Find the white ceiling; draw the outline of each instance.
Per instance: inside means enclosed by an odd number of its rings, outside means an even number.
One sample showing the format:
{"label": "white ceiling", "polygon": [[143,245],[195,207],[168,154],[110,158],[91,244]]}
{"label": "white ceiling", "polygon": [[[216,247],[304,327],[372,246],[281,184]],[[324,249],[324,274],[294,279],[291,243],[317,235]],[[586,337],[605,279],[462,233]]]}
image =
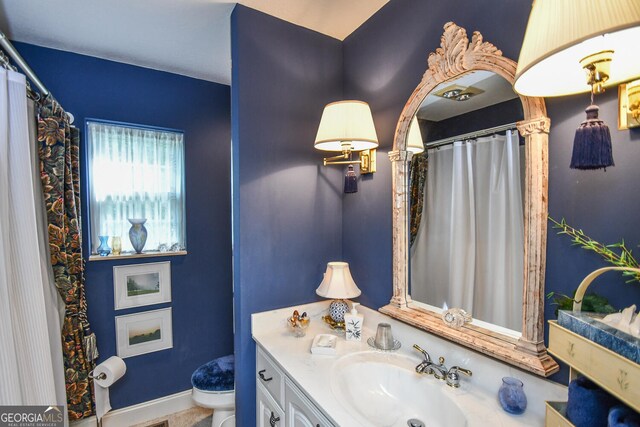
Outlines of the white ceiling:
{"label": "white ceiling", "polygon": [[[503,102],[517,97],[510,83],[499,75],[488,71],[475,71],[463,75],[457,79],[451,81],[443,82],[434,89],[430,95],[426,97],[419,108],[417,115],[419,119],[434,121],[440,121]],[[433,93],[438,92],[452,85],[467,87],[471,86],[484,92],[462,102],[433,95]]]}
{"label": "white ceiling", "polygon": [[[230,85],[231,79],[230,16],[236,3],[219,0],[65,0],[61,1],[23,0],[0,0],[0,28],[10,39],[14,40],[184,75]],[[240,0],[241,4],[338,39],[343,40],[383,6],[389,0]]]}

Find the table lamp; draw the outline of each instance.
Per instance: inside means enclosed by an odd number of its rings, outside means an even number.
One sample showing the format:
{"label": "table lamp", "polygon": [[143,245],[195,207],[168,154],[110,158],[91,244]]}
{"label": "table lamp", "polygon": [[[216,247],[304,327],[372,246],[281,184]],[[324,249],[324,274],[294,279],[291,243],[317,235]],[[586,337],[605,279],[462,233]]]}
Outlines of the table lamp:
{"label": "table lamp", "polygon": [[362,293],[356,285],[351,275],[348,263],[344,262],[329,262],[323,279],[316,291],[317,295],[327,298],[334,299],[329,306],[329,314],[322,319],[334,329],[344,329],[344,316],[349,307],[345,299],[357,297]]}

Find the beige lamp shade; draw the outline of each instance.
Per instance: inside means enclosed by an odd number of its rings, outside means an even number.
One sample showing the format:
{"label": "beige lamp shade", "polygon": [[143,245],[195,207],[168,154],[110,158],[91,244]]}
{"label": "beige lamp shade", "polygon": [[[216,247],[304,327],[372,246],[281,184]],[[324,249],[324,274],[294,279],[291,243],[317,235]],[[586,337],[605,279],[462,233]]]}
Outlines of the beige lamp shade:
{"label": "beige lamp shade", "polygon": [[416,154],[424,152],[424,145],[418,121],[416,116],[414,116],[410,124],[409,130],[407,138],[407,146],[406,150]]}
{"label": "beige lamp shade", "polygon": [[357,297],[362,293],[356,285],[351,275],[349,268],[348,263],[344,262],[329,262],[323,279],[316,292],[319,296],[332,299],[344,299]]}
{"label": "beige lamp shade", "polygon": [[325,106],[321,119],[314,145],[316,149],[328,151],[343,151],[345,147],[354,151],[359,151],[376,148],[379,144],[369,104],[361,101],[347,100],[331,103]]}
{"label": "beige lamp shade", "polygon": [[558,96],[586,92],[590,90],[586,77],[586,73],[579,61],[590,55],[607,50],[613,50],[609,79],[604,86],[614,85],[640,75],[640,60],[638,54],[640,50],[640,0],[534,0],[516,70],[514,87],[515,91],[525,96]]}

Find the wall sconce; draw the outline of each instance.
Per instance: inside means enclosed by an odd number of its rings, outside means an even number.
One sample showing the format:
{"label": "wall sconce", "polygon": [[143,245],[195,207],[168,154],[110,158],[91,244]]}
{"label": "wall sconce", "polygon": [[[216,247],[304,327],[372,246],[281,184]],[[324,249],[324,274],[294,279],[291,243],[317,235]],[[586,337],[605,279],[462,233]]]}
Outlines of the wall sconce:
{"label": "wall sconce", "polygon": [[361,291],[354,282],[350,272],[348,263],[344,262],[328,262],[326,270],[323,279],[316,291],[317,295],[322,297],[334,299],[329,306],[329,315],[323,317],[323,320],[327,323],[334,329],[344,329],[344,315],[348,310],[348,305],[345,299],[350,298],[354,298],[360,295]]}
{"label": "wall sconce", "polygon": [[[366,102],[352,100],[346,100],[327,104],[324,109],[314,144],[315,149],[342,152],[341,156],[339,155],[322,159],[324,165],[350,165],[349,171],[345,179],[345,192],[357,192],[357,181],[351,164],[359,163],[361,174],[367,174],[376,172],[376,147],[378,147],[378,140],[370,108]],[[352,160],[353,152],[359,152],[359,160]]]}
{"label": "wall sconce", "polygon": [[618,84],[640,74],[637,58],[638,41],[640,37],[640,3],[635,0],[534,0],[516,70],[514,86],[516,92],[529,96],[559,96],[587,92],[591,88],[591,105],[586,109],[587,117],[576,132],[571,163],[571,169],[599,169],[614,165],[609,128],[598,117],[598,107],[593,104],[593,95],[604,91],[604,86]]}
{"label": "wall sconce", "polygon": [[619,101],[618,129],[623,130],[638,127],[640,127],[640,79],[628,83],[619,85],[618,101]]}

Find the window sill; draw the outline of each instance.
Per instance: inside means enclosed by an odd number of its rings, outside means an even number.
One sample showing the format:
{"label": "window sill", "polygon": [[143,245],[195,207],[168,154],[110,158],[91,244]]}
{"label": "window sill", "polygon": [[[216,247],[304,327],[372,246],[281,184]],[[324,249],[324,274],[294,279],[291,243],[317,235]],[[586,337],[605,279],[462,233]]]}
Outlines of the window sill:
{"label": "window sill", "polygon": [[88,261],[98,261],[121,260],[139,258],[163,257],[170,256],[182,256],[187,255],[187,250],[184,251],[166,252],[152,251],[144,252],[140,254],[135,253],[129,254],[114,255],[102,256],[95,254],[90,255]]}

